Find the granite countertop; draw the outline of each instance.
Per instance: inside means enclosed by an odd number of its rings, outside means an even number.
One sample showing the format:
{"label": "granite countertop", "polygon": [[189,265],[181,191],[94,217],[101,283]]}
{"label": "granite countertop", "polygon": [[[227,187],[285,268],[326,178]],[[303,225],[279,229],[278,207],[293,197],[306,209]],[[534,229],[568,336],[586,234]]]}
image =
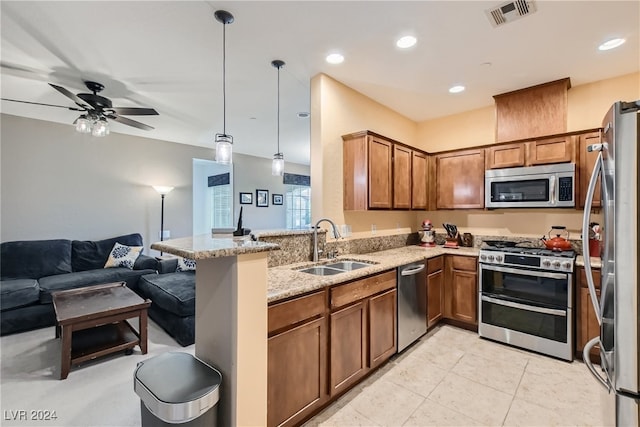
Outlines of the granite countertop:
{"label": "granite countertop", "polygon": [[[593,268],[601,268],[602,263],[600,258],[596,257],[589,257],[592,269]],[[584,267],[584,258],[582,255],[578,255],[576,259],[576,266]]]}
{"label": "granite countertop", "polygon": [[319,263],[304,262],[269,268],[268,273],[267,299],[270,303],[323,288],[329,286],[353,280],[358,278],[393,269],[399,266],[446,254],[469,256],[478,256],[479,249],[463,247],[456,249],[439,247],[429,248],[417,246],[407,246],[399,248],[364,254],[343,255],[331,260],[323,259],[320,263],[325,264],[343,260],[363,261],[373,263],[371,266],[330,276],[320,276],[296,271]]}
{"label": "granite countertop", "polygon": [[216,238],[208,234],[203,234],[189,237],[174,239],[153,243],[150,247],[153,249],[175,255],[196,260],[231,256],[279,249],[278,244],[252,241],[249,236]]}

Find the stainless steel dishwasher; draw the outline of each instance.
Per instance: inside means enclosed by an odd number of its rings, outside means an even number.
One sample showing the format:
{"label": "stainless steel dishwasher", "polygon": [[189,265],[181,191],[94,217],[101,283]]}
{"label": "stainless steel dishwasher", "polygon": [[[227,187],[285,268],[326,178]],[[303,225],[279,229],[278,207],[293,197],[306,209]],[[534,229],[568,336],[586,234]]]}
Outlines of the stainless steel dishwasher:
{"label": "stainless steel dishwasher", "polygon": [[425,262],[408,264],[398,267],[397,272],[397,320],[398,352],[403,350],[421,336],[426,333],[427,327],[427,308],[426,277]]}

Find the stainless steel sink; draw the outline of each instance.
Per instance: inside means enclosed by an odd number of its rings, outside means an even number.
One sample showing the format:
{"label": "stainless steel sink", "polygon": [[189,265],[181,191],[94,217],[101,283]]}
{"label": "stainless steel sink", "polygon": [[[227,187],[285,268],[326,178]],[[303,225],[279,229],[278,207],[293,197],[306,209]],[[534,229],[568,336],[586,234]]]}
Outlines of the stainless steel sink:
{"label": "stainless steel sink", "polygon": [[350,271],[371,266],[372,264],[362,262],[354,261],[347,261],[349,260],[328,264],[327,263],[326,267],[334,268],[346,271]]}
{"label": "stainless steel sink", "polygon": [[324,276],[339,274],[345,272],[345,270],[333,268],[326,266],[316,266],[299,270],[298,271],[305,273]]}

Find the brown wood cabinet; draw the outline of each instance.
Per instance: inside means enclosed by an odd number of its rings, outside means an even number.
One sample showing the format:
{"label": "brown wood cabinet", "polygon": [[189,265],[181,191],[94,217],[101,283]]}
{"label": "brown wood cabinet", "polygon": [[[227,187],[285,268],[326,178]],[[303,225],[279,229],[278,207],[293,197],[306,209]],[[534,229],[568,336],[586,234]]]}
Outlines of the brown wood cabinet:
{"label": "brown wood cabinet", "polygon": [[525,166],[525,159],[526,147],[525,143],[516,143],[512,144],[507,144],[494,146],[486,148],[486,169],[491,169],[515,167],[521,167]]}
{"label": "brown wood cabinet", "polygon": [[444,306],[444,256],[439,256],[427,260],[427,314],[427,327],[430,327],[434,325],[443,318]]}
{"label": "brown wood cabinet", "polygon": [[[598,144],[602,141],[600,131],[595,131],[582,134],[576,135],[578,151],[578,166],[577,175],[578,179],[577,192],[576,196],[577,200],[576,206],[582,209],[585,205],[585,200],[588,187],[592,172],[598,155],[598,151],[588,152],[587,147],[593,144]],[[601,206],[601,194],[600,185],[598,181],[594,194],[592,207],[596,208]]]}
{"label": "brown wood cabinet", "polygon": [[371,136],[368,143],[369,147],[368,166],[369,170],[368,179],[369,188],[368,195],[370,208],[391,208],[392,186],[392,143],[376,136]]}
{"label": "brown wood cabinet", "polygon": [[[576,352],[578,357],[582,358],[582,351],[587,342],[591,339],[600,335],[600,329],[590,297],[588,286],[586,279],[585,270],[583,267],[577,267],[577,301],[576,320],[577,324],[576,329]],[[593,270],[594,281],[596,288],[596,294],[599,299],[600,295],[600,270]],[[590,354],[592,360],[599,363],[599,347],[595,345]]]}
{"label": "brown wood cabinet", "polygon": [[527,157],[526,164],[532,166],[556,163],[575,162],[576,157],[574,139],[572,136],[559,136],[559,137],[543,139],[527,142]]}
{"label": "brown wood cabinet", "polygon": [[328,400],[327,379],[327,340],[326,293],[325,290],[273,305],[268,308],[268,395],[267,422],[268,426],[297,425],[307,416],[319,408]]}
{"label": "brown wood cabinet", "polygon": [[411,208],[416,210],[420,209],[425,210],[428,208],[428,190],[427,186],[428,178],[428,158],[427,154],[413,150],[412,151],[412,171],[411,186],[412,190],[411,203]]}
{"label": "brown wood cabinet", "polygon": [[410,209],[412,192],[411,184],[412,180],[412,150],[406,147],[395,144],[393,146],[393,209]]}
{"label": "brown wood cabinet", "polygon": [[371,370],[385,361],[397,351],[396,312],[396,272],[394,270],[349,283],[333,287],[330,291],[330,306],[332,310],[330,317],[330,343],[329,382],[330,394],[334,396],[347,390]]}
{"label": "brown wood cabinet", "polygon": [[464,323],[470,326],[477,326],[477,311],[478,297],[477,258],[464,256],[452,255],[446,255],[445,260],[445,317],[451,319]]}
{"label": "brown wood cabinet", "polygon": [[459,151],[436,155],[436,209],[479,209],[484,207],[484,187],[485,149],[475,149]]}

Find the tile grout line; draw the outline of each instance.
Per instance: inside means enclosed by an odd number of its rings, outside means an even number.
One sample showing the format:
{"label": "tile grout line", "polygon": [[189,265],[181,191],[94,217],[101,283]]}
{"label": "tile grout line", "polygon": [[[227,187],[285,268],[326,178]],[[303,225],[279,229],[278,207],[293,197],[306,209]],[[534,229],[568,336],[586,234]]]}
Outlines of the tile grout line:
{"label": "tile grout line", "polygon": [[502,421],[501,425],[504,426],[507,418],[509,415],[518,390],[521,384],[523,379],[526,372],[526,369],[530,361],[528,358],[527,361],[525,365],[521,375],[514,393],[513,394],[509,407]]}

